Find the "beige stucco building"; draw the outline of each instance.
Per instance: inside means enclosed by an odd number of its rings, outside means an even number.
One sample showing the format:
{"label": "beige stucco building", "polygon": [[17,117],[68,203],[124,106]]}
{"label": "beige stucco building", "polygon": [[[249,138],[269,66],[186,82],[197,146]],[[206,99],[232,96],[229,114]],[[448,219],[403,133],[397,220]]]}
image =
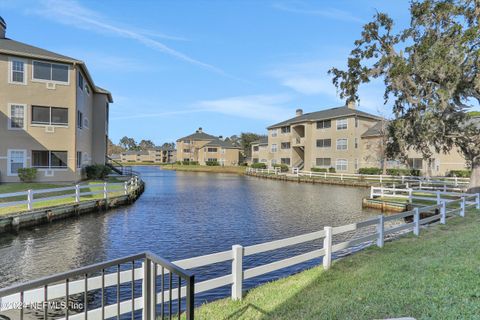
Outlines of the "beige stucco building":
{"label": "beige stucco building", "polygon": [[214,136],[203,132],[202,128],[199,128],[196,132],[192,134],[177,140],[177,161],[197,162],[201,165],[205,165],[207,161],[215,161],[224,166],[235,166],[239,164],[240,156],[240,148],[232,144],[231,142],[223,140],[219,137]]}
{"label": "beige stucco building", "polygon": [[131,162],[148,162],[161,164],[174,163],[176,160],[176,151],[175,149],[159,147],[154,149],[137,151],[127,151],[115,156],[115,160],[126,163]]}
{"label": "beige stucco building", "polygon": [[[335,168],[336,172],[355,173],[361,168],[368,167],[381,167],[385,152],[384,148],[385,120],[377,116],[356,109],[354,105],[349,105],[305,114],[299,108],[294,117],[268,127],[268,142],[262,141],[252,144],[252,162],[264,162],[270,167],[276,164],[284,164],[306,170],[314,168]],[[422,173],[432,175],[443,175],[452,170],[466,169],[466,160],[455,150],[447,154],[435,154],[430,164],[413,151],[408,154],[408,164],[404,164],[397,161],[386,161],[387,168],[398,168],[409,167],[422,170]]]}
{"label": "beige stucco building", "polygon": [[37,181],[77,181],[82,179],[83,169],[87,165],[97,163],[104,164],[105,160],[108,134],[108,125],[109,103],[113,102],[109,92],[95,85],[85,65],[82,61],[25,44],[5,37],[6,24],[0,17],[0,173],[0,181],[7,182],[19,181],[17,170],[23,167],[34,167],[38,169]]}

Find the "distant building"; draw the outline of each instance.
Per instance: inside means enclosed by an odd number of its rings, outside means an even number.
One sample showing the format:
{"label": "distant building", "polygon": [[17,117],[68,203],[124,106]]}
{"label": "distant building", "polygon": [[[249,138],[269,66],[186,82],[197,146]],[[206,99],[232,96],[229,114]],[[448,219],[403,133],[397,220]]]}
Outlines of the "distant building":
{"label": "distant building", "polygon": [[146,162],[161,164],[174,163],[176,160],[176,150],[172,148],[167,148],[159,147],[154,149],[138,151],[126,151],[118,155],[112,155],[111,158],[124,163],[133,162]]}
{"label": "distant building", "polygon": [[272,159],[271,155],[273,155],[269,152],[268,143],[268,137],[264,137],[251,143],[251,163],[264,163],[268,166]]}
{"label": "distant building", "polygon": [[235,166],[239,164],[240,156],[240,148],[232,144],[231,142],[220,139],[220,138],[203,132],[202,128],[199,128],[196,132],[192,134],[177,140],[177,161],[197,162],[201,165],[205,165],[207,161],[215,161],[224,166]]}
{"label": "distant building", "polygon": [[96,86],[84,62],[79,60],[10,39],[6,37],[6,22],[0,18],[0,118],[0,182],[19,182],[17,169],[28,167],[38,168],[37,181],[77,181],[83,178],[85,166],[92,164],[104,164],[107,150],[109,115],[109,104],[113,102],[111,94],[106,90]]}

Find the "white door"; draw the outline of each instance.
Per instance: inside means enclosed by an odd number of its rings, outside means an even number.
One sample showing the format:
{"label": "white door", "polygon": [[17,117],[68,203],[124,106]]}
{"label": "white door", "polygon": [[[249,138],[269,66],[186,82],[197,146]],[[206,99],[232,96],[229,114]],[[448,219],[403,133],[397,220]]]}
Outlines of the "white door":
{"label": "white door", "polygon": [[10,176],[17,176],[18,174],[18,169],[20,168],[24,168],[26,165],[26,150],[8,150],[8,165],[7,170],[8,170],[7,174]]}

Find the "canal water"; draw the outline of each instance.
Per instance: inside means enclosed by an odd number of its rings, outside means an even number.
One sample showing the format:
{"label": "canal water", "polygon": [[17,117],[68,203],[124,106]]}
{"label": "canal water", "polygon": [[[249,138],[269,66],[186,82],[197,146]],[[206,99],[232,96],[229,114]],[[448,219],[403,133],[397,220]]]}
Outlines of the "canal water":
{"label": "canal water", "polygon": [[[103,213],[91,214],[21,231],[17,234],[0,234],[0,287],[83,266],[148,250],[170,260],[177,260],[231,249],[235,243],[245,246],[321,230],[325,226],[338,226],[370,218],[379,212],[362,209],[362,198],[368,195],[369,189],[316,184],[302,184],[261,179],[239,175],[166,171],[156,167],[137,167],[146,185],[145,193],[134,204]],[[244,268],[256,266],[322,247],[322,240],[248,257],[244,261]],[[320,263],[319,259],[278,271],[246,281],[244,289],[302,270]],[[195,269],[196,282],[228,274],[231,266],[227,263]],[[227,286],[196,296],[196,304],[230,295],[230,288]]]}

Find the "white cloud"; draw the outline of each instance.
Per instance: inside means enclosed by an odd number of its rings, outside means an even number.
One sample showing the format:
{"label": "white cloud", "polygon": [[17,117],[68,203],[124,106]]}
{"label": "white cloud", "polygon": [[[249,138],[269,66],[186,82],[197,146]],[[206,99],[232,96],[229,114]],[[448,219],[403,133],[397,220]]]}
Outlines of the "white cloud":
{"label": "white cloud", "polygon": [[[131,27],[121,27],[109,22],[107,18],[96,12],[83,6],[74,0],[48,0],[40,2],[41,8],[29,10],[29,12],[46,17],[56,22],[82,29],[129,39],[139,42],[143,45],[161,52],[191,64],[196,65],[216,73],[228,76],[223,70],[212,65],[193,58],[170,47],[154,39],[145,32],[139,31],[134,31],[135,29]],[[155,37],[161,36],[157,33]],[[164,39],[167,36],[163,35]]]}
{"label": "white cloud", "polygon": [[333,8],[326,8],[320,9],[308,8],[301,4],[297,3],[294,5],[289,5],[281,3],[278,3],[273,5],[275,9],[287,12],[298,14],[310,15],[317,16],[330,19],[350,22],[361,23],[365,23],[365,20],[349,12]]}
{"label": "white cloud", "polygon": [[288,95],[279,94],[281,95],[256,95],[229,97],[220,99],[201,101],[195,105],[199,110],[224,114],[233,116],[258,120],[276,121],[280,121],[291,117],[291,110],[286,105],[293,99]]}

